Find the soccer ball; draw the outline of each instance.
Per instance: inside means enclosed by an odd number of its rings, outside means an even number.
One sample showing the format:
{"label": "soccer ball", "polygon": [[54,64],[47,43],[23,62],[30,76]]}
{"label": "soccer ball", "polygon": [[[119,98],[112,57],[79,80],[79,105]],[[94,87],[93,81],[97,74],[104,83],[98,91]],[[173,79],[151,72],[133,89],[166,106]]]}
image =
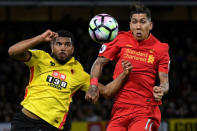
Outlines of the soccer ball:
{"label": "soccer ball", "polygon": [[108,14],[99,14],[97,15],[91,19],[91,20],[89,24],[89,34],[92,39],[98,43],[106,43],[112,41],[117,36],[118,32],[118,24],[116,20],[110,15]]}

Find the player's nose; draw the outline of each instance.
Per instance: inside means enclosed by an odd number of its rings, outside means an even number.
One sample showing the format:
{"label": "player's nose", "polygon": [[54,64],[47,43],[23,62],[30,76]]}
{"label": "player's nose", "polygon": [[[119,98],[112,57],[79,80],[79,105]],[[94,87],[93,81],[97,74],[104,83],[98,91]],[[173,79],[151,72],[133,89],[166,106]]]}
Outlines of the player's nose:
{"label": "player's nose", "polygon": [[137,29],[141,29],[141,24],[139,23],[137,23],[136,26]]}
{"label": "player's nose", "polygon": [[62,50],[60,51],[65,51],[67,47],[67,46],[63,44],[64,45],[61,45],[60,49]]}

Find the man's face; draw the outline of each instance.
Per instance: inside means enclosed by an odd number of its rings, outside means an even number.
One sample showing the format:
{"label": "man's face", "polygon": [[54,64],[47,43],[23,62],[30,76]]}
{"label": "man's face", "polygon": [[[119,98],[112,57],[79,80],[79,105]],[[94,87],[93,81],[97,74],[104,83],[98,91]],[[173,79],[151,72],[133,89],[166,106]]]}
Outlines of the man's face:
{"label": "man's face", "polygon": [[130,30],[132,31],[133,35],[137,41],[141,41],[147,39],[149,35],[150,31],[151,30],[153,26],[152,22],[148,19],[146,14],[133,14],[130,22]]}
{"label": "man's face", "polygon": [[71,57],[74,51],[74,46],[72,44],[71,38],[69,37],[57,37],[54,41],[54,42],[51,46],[52,54],[55,58],[57,60],[62,64],[66,63]]}

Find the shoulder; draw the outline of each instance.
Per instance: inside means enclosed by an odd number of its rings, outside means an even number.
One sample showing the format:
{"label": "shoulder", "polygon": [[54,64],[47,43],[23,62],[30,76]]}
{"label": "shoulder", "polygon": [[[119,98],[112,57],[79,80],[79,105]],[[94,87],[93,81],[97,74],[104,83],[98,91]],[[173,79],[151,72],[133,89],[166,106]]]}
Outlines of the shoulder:
{"label": "shoulder", "polygon": [[73,57],[72,57],[68,64],[72,67],[70,68],[72,68],[76,71],[79,72],[83,72],[84,70],[84,69],[81,63]]}
{"label": "shoulder", "polygon": [[168,51],[169,50],[169,46],[168,43],[162,42],[156,38],[156,37],[151,34],[151,42],[152,40],[154,44],[154,48],[158,51]]}
{"label": "shoulder", "polygon": [[166,54],[169,54],[169,47],[168,43],[163,43],[159,41],[155,44],[155,48],[154,48],[156,52],[157,52],[159,56],[162,56]]}
{"label": "shoulder", "polygon": [[169,46],[168,43],[163,43],[159,41],[160,42],[156,42],[159,43],[157,45],[159,49],[163,51],[168,50],[169,50]]}
{"label": "shoulder", "polygon": [[31,53],[33,54],[31,55],[35,55],[39,56],[49,54],[42,50],[32,49],[27,50]]}
{"label": "shoulder", "polygon": [[80,78],[85,80],[86,79],[90,76],[89,75],[87,72],[85,72],[83,67],[81,63],[77,60],[75,60],[72,67],[74,67],[72,68],[76,71],[76,75],[77,73],[79,78],[80,76]]}
{"label": "shoulder", "polygon": [[36,65],[34,64],[38,63],[38,61],[45,61],[46,59],[44,58],[48,57],[48,53],[45,52],[45,51],[34,49],[29,49],[28,51],[30,52],[31,56],[31,58],[27,61],[25,63],[26,65],[31,66]]}
{"label": "shoulder", "polygon": [[74,63],[75,67],[79,70],[83,71],[84,69],[81,63],[77,60],[75,60]]}
{"label": "shoulder", "polygon": [[114,45],[118,45],[126,40],[128,40],[131,36],[131,32],[129,31],[119,31],[115,39],[112,41],[108,43],[105,43],[105,45],[110,46]]}

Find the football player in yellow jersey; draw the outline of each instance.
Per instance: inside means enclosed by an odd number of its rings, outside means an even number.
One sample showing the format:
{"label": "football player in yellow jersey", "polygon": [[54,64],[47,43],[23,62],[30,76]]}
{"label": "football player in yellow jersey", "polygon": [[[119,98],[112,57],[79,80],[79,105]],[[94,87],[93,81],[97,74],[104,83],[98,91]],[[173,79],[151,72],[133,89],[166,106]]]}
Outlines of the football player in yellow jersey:
{"label": "football player in yellow jersey", "polygon": [[[10,56],[18,60],[22,61],[29,67],[30,71],[30,78],[29,83],[26,88],[24,100],[21,103],[22,107],[22,112],[17,114],[13,119],[11,125],[11,131],[55,131],[62,130],[67,119],[68,112],[69,110],[69,106],[72,101],[72,97],[73,93],[80,89],[84,91],[87,91],[90,85],[90,76],[83,69],[82,65],[73,57],[74,47],[73,36],[70,32],[63,30],[56,32],[50,31],[52,30],[48,30],[42,34],[37,36],[30,39],[24,40],[17,43],[9,48],[8,52]],[[131,64],[127,61],[122,61],[123,72],[115,80],[105,86],[99,83],[98,85],[100,94],[105,97],[109,97],[116,93],[126,79],[132,68]],[[29,49],[39,44],[45,42],[51,42],[51,55],[41,50],[33,50]]]}

